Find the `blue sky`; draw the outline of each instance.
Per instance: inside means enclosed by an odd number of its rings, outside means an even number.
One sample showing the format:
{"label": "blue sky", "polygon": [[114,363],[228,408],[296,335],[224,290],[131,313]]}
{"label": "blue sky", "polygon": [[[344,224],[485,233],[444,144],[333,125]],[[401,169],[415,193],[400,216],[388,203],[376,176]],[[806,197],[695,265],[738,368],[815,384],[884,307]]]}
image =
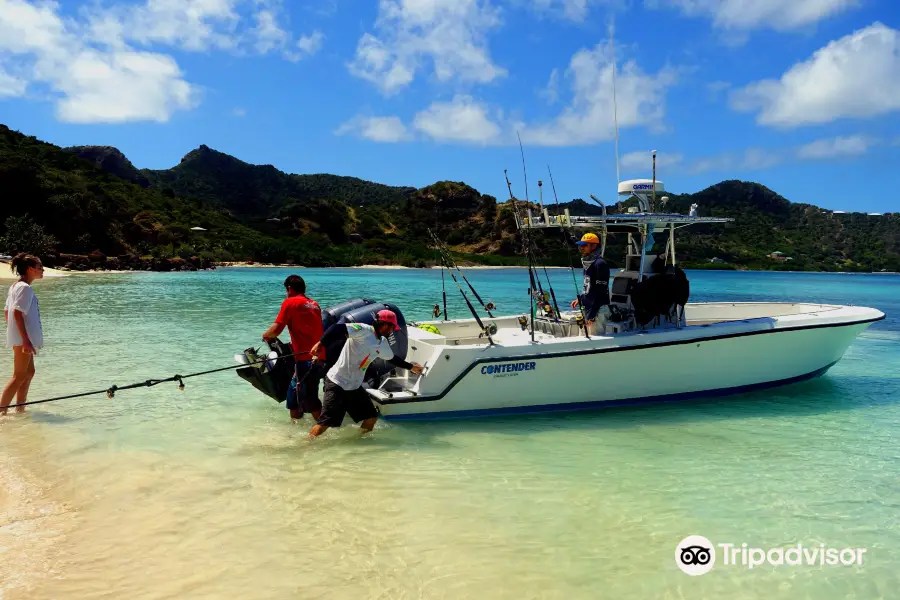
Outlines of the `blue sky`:
{"label": "blue sky", "polygon": [[502,169],[508,169],[516,194],[524,196],[517,132],[524,142],[532,198],[550,165],[561,199],[594,195],[612,201],[616,189],[610,32],[614,28],[621,178],[650,177],[650,149],[658,150],[658,176],[671,192],[694,192],[728,178],[758,181],[791,199],[833,209],[886,212],[900,209],[892,194],[878,193],[896,170],[900,152],[900,4],[890,0],[299,0],[107,0],[49,2],[0,0],[0,123],[59,145],[116,145],[139,167],[169,168],[202,143],[251,163],[270,164],[289,172],[352,175],[389,184],[423,186],[441,179],[463,181],[502,200],[507,197]]}

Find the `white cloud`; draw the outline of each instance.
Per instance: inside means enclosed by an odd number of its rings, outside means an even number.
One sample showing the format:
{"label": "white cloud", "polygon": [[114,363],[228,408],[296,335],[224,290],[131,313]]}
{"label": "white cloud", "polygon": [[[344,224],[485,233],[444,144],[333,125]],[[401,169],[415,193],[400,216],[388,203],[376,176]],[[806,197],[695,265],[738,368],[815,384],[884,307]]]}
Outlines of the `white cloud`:
{"label": "white cloud", "polygon": [[[570,104],[551,122],[533,125],[522,125],[522,141],[533,145],[556,146],[587,145],[612,138],[614,133],[613,66],[608,46],[601,42],[593,50],[583,49],[573,55],[565,76],[571,82],[572,98]],[[665,114],[665,96],[667,88],[675,84],[677,77],[675,69],[665,68],[653,75],[644,73],[634,60],[625,62],[616,72],[616,102],[619,128],[641,125],[660,128]]]}
{"label": "white cloud", "polygon": [[[200,98],[200,88],[189,83],[174,58],[155,47],[166,46],[191,51],[225,50],[236,54],[280,52],[286,59],[295,60],[314,53],[322,44],[322,35],[318,31],[295,40],[282,24],[280,0],[149,0],[136,4],[93,5],[79,10],[75,16],[62,18],[59,3],[39,0],[0,0],[0,87],[6,95],[23,93],[25,86],[39,85],[48,89],[56,99],[56,115],[61,120],[79,123],[116,123],[145,120],[165,122],[176,112],[196,107]],[[20,78],[12,78],[8,73],[13,63]]]}
{"label": "white cloud", "polygon": [[859,6],[860,0],[681,0],[645,0],[645,6],[652,8],[666,7],[678,9],[687,16],[702,16],[711,18],[717,27],[733,30],[745,30],[768,28],[779,31],[788,31],[815,24],[822,20]]}
{"label": "white cloud", "polygon": [[486,34],[500,25],[499,13],[485,0],[380,0],[376,27],[379,37],[366,32],[359,41],[354,59],[348,66],[351,73],[374,84],[385,94],[392,94],[407,86],[415,79],[417,72],[426,68],[426,63],[431,62],[435,78],[441,82],[456,80],[466,83],[486,83],[506,75],[506,71],[493,63],[487,48]]}
{"label": "white cloud", "polygon": [[182,73],[173,59],[164,55],[140,52],[114,52],[109,55],[85,49],[66,66],[66,72],[55,74],[55,87],[65,95],[57,104],[57,114],[61,120],[74,123],[118,123],[137,120],[167,121],[176,110],[193,107],[196,99],[196,89],[181,78]]}
{"label": "white cloud", "polygon": [[255,46],[257,51],[261,54],[266,54],[275,49],[284,48],[288,43],[291,36],[286,30],[281,27],[273,10],[265,9],[258,12],[254,17],[257,24],[253,31],[256,39]]}
{"label": "white cloud", "polygon": [[313,34],[300,36],[295,45],[302,55],[311,56],[317,53],[321,48],[324,41],[324,34],[319,31],[314,31]]}
{"label": "white cloud", "polygon": [[65,23],[56,12],[57,5],[48,3],[40,5],[22,0],[3,0],[3,8],[0,12],[0,56],[5,55],[27,64],[30,82],[43,84],[59,96],[56,106],[57,117],[63,121],[79,123],[116,123],[138,120],[167,121],[175,111],[192,108],[198,100],[199,90],[184,80],[182,72],[172,58],[163,54],[133,51],[121,46],[103,50],[88,45],[79,37],[77,24]]}
{"label": "white cloud", "polygon": [[255,41],[254,45],[257,52],[262,55],[275,51],[279,51],[285,59],[296,62],[315,54],[321,49],[325,36],[318,30],[308,35],[302,35],[293,41],[292,34],[282,27],[276,7],[272,6],[261,10],[254,15],[257,24],[250,33],[249,38]]}
{"label": "white cloud", "polygon": [[27,81],[13,76],[8,73],[0,66],[0,98],[9,97],[15,97],[24,95],[27,89]]}
{"label": "white cloud", "polygon": [[357,116],[341,125],[335,132],[338,136],[347,134],[377,142],[392,143],[409,140],[410,136],[406,127],[397,116],[383,117],[371,117]]}
{"label": "white cloud", "polygon": [[449,101],[437,101],[415,114],[410,125],[406,125],[396,116],[379,117],[357,116],[340,125],[334,132],[338,135],[351,135],[377,142],[392,143],[417,139],[425,139],[440,142],[457,143],[471,145],[491,145],[510,141],[510,130],[501,126],[504,122],[500,113],[491,114],[491,109],[469,96],[458,94]]}
{"label": "white cloud", "polygon": [[549,104],[553,104],[557,102],[559,95],[559,71],[555,67],[551,72],[548,82],[544,89],[540,91],[539,95],[546,100]]}
{"label": "white cloud", "polygon": [[832,42],[815,52],[811,58],[792,67],[778,80],[764,80],[751,84],[731,95],[731,105],[736,110],[749,112],[758,111],[756,120],[759,124],[780,127],[790,127],[830,122],[842,118],[866,118],[900,110],[900,32],[877,22],[872,25]]}
{"label": "white cloud", "polygon": [[847,156],[856,156],[865,154],[874,142],[863,135],[851,135],[817,140],[800,147],[797,152],[798,157],[804,159],[824,159]]}
{"label": "white cloud", "polygon": [[96,6],[82,11],[86,19],[87,34],[92,42],[114,48],[121,48],[131,43],[144,46],[162,45],[197,52],[217,50],[243,54],[254,52],[261,55],[277,52],[287,59],[295,61],[310,53],[296,52],[296,48],[308,37],[301,36],[296,42],[286,26],[281,0],[145,0],[138,4],[117,4],[107,7]]}
{"label": "white cloud", "polygon": [[234,108],[232,111],[232,115],[236,117],[242,117],[246,116],[247,112],[246,109],[242,108]]}
{"label": "white cloud", "polygon": [[[119,4],[105,9],[97,7],[89,15],[89,23],[97,36],[96,41],[117,44],[130,41],[145,45],[158,44],[174,46],[193,51],[202,51],[214,48],[229,49],[237,46],[236,31],[241,18],[238,13],[239,0],[146,0],[144,4]],[[259,14],[270,12],[264,8]]]}
{"label": "white cloud", "polygon": [[[506,117],[503,113],[466,94],[456,94],[451,101],[438,101],[416,114],[409,129],[435,141],[480,145],[517,143],[516,131],[520,133],[523,143],[541,146],[568,146],[587,145],[612,138],[614,130],[613,115],[612,62],[604,45],[600,44],[593,50],[582,49],[573,56],[565,76],[570,81],[571,101],[557,117],[547,122],[529,123],[523,120]],[[664,105],[666,88],[674,84],[677,78],[675,70],[666,68],[653,75],[644,74],[634,61],[627,61],[616,77],[619,128],[640,125],[660,129],[665,112]],[[553,70],[546,89],[540,94],[551,101],[556,101],[559,71]]]}
{"label": "white cloud", "polygon": [[413,124],[416,129],[436,141],[459,142],[484,145],[499,142],[501,137],[501,127],[490,117],[488,108],[469,96],[457,95],[449,102],[434,102],[426,109],[416,114]]}

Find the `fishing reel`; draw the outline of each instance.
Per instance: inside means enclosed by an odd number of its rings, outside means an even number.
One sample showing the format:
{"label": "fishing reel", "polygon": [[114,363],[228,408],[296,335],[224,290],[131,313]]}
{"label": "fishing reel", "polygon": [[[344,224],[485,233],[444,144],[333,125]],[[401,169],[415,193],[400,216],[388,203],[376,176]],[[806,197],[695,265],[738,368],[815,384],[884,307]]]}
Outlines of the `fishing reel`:
{"label": "fishing reel", "polygon": [[491,311],[496,310],[496,306],[494,302],[490,301],[484,306],[487,311]]}
{"label": "fishing reel", "polygon": [[585,319],[583,315],[582,314],[578,314],[575,319],[576,324],[580,330],[586,329],[585,328]]}
{"label": "fishing reel", "polygon": [[541,308],[544,312],[546,316],[553,316],[554,312],[553,308],[549,302],[543,302],[540,306]]}
{"label": "fishing reel", "polygon": [[435,304],[432,312],[433,318],[437,318],[441,316],[442,312],[440,306],[437,304]]}
{"label": "fishing reel", "polygon": [[540,304],[549,302],[551,297],[549,292],[530,289],[529,293],[535,301],[536,301]]}
{"label": "fishing reel", "polygon": [[483,327],[483,332],[479,336],[479,338],[486,336],[496,335],[498,329],[495,323],[491,323]]}
{"label": "fishing reel", "polygon": [[527,329],[528,320],[527,317],[523,315],[524,316],[519,316],[517,320],[523,332]]}

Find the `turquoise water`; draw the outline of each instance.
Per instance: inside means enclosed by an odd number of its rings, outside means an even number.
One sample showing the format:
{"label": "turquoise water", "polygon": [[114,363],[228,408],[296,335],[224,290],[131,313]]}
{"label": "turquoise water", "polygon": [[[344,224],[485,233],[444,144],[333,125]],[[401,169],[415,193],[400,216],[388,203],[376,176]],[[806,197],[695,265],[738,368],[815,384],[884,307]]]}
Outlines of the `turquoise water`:
{"label": "turquoise water", "polygon": [[[311,422],[292,424],[285,410],[230,372],[187,380],[183,393],[173,384],[30,407],[29,416],[0,420],[0,466],[20,501],[4,520],[0,498],[0,596],[11,598],[761,598],[892,598],[900,587],[900,450],[900,277],[896,276],[691,272],[692,300],[799,300],[874,306],[888,315],[863,333],[826,377],[793,386],[719,400],[577,413],[429,423],[380,424],[363,439],[352,425],[331,431],[314,443],[305,438]],[[253,345],[277,313],[287,269],[222,269],[217,272],[75,276],[37,282],[47,347],[38,359],[31,400],[233,364],[231,355]],[[674,565],[675,546],[692,533],[712,540],[767,548],[793,545],[868,548],[862,566],[717,567],[703,577],[688,577]],[[397,303],[409,319],[427,319],[440,296],[440,270],[301,270],[311,294],[324,306],[361,295]],[[500,314],[526,310],[524,270],[466,270],[484,299],[496,302]],[[550,270],[561,304],[575,293],[567,270]],[[469,316],[452,280],[447,279],[451,318]],[[0,377],[8,377],[11,359],[0,364]],[[12,557],[28,559],[21,569],[11,568]]]}

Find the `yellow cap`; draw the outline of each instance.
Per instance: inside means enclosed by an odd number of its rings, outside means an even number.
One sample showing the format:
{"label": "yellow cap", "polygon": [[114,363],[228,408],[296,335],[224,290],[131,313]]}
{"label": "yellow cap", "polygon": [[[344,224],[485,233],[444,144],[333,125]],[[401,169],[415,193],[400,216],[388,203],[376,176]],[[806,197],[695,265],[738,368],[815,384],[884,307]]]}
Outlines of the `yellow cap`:
{"label": "yellow cap", "polygon": [[597,235],[593,233],[587,233],[583,235],[580,241],[575,244],[580,245],[584,245],[592,243],[599,245],[600,241]]}

